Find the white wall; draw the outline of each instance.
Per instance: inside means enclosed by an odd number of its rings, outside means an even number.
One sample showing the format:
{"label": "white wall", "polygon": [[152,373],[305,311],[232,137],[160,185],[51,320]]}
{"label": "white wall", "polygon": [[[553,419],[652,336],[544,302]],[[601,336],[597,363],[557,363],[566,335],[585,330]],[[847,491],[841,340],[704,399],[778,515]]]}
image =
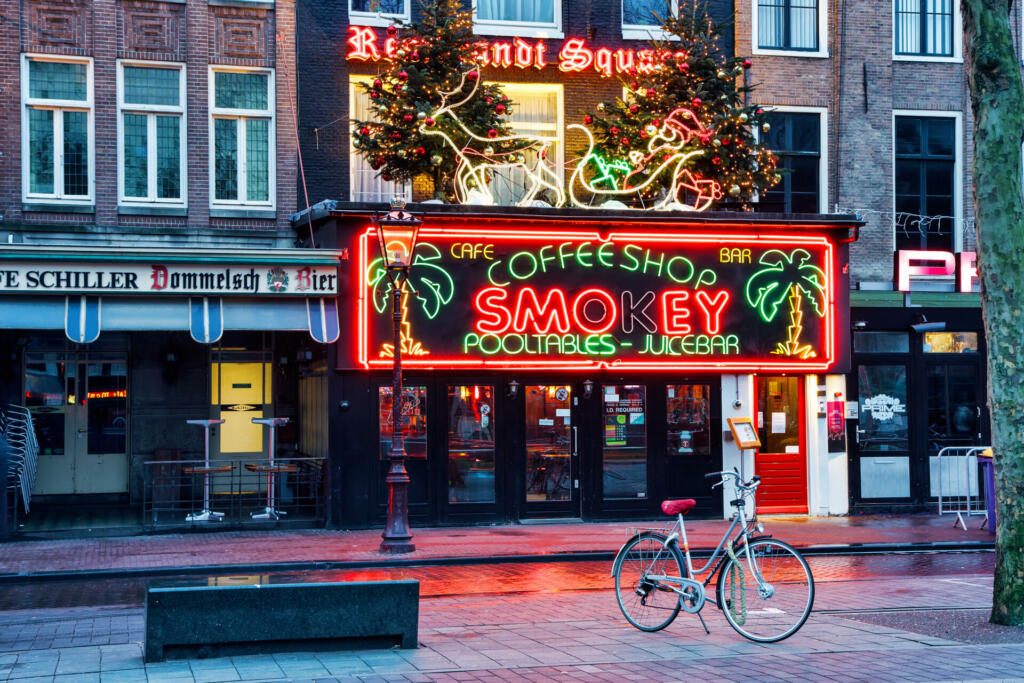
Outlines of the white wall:
{"label": "white wall", "polygon": [[[753,397],[754,388],[752,375],[745,374],[741,375],[723,375],[721,379],[722,421],[722,441],[723,445],[722,456],[722,470],[731,470],[736,467],[748,478],[754,474],[754,452],[750,450],[743,451],[743,462],[741,467],[740,451],[732,439],[726,419],[730,417],[747,417],[756,419]],[[722,486],[724,518],[729,518],[734,510],[727,503],[735,497],[735,493],[731,486]]]}

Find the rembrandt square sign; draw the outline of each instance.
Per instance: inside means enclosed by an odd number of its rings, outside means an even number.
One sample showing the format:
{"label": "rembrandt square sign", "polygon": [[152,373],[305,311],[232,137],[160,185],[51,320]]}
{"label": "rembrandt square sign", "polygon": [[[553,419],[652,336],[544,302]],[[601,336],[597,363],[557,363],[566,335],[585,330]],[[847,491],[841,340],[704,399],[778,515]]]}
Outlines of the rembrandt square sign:
{"label": "rembrandt square sign", "polygon": [[[401,302],[401,339],[404,367],[446,369],[582,369],[825,372],[844,366],[845,342],[836,336],[848,333],[848,299],[845,269],[846,247],[828,227],[853,228],[849,225],[793,226],[752,222],[743,224],[685,223],[653,226],[643,222],[488,220],[433,221],[425,217]],[[391,368],[393,337],[390,286],[380,259],[373,227],[357,233],[357,341],[355,353],[360,368]]]}

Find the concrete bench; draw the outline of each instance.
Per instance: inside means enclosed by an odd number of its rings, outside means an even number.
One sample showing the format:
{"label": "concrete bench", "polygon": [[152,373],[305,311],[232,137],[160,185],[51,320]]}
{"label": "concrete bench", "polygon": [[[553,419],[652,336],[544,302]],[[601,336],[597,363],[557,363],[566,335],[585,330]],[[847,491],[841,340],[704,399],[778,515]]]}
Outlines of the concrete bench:
{"label": "concrete bench", "polygon": [[368,639],[390,646],[397,642],[404,648],[416,648],[418,635],[419,582],[414,580],[326,583],[292,583],[245,585],[151,585],[147,591],[145,615],[145,662],[162,661],[165,657],[226,656],[242,654],[305,650],[340,649],[358,644],[369,645]]}

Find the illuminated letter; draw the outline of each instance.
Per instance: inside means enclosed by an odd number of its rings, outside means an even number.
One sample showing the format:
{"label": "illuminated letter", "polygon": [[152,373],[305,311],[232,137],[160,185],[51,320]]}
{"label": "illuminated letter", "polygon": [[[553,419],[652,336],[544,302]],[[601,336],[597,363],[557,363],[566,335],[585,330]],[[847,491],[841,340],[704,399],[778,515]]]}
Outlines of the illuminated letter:
{"label": "illuminated letter", "polygon": [[548,333],[553,324],[561,334],[569,333],[569,320],[564,292],[556,288],[550,290],[543,304],[539,302],[536,292],[531,287],[525,287],[519,293],[516,303],[515,316],[513,326],[516,332],[526,332],[528,325],[532,324],[531,332],[543,334]]}
{"label": "illuminated letter", "polygon": [[580,265],[588,268],[593,266],[593,262],[588,260],[592,258],[593,255],[591,251],[584,251],[585,248],[589,249],[590,242],[584,242],[579,244],[576,250],[576,260]]}
{"label": "illuminated letter", "polygon": [[650,255],[650,250],[646,250],[644,262],[643,273],[646,274],[648,265],[657,265],[657,273],[660,277],[664,262],[664,254],[660,254],[658,261],[651,260]]}
{"label": "illuminated letter", "polygon": [[634,327],[634,321],[650,334],[658,331],[655,321],[648,315],[647,311],[656,298],[654,291],[647,291],[635,302],[631,291],[626,290],[621,293],[622,311],[622,331],[626,334],[632,334]]}
{"label": "illuminated letter", "polygon": [[959,272],[958,279],[960,292],[973,292],[974,283],[978,280],[978,275],[976,267],[977,260],[976,252],[961,252],[959,255]]}
{"label": "illuminated letter", "polygon": [[547,64],[546,57],[546,44],[542,41],[538,41],[535,46],[535,52],[534,65],[537,69],[541,69],[545,68]]}
{"label": "illuminated letter", "polygon": [[488,267],[487,271],[487,275],[489,282],[493,285],[501,287],[509,285],[510,284],[509,280],[503,283],[499,283],[494,280],[492,273],[493,268],[503,262],[500,259],[495,261]]}
{"label": "illuminated letter", "polygon": [[635,271],[639,268],[640,262],[634,255],[630,253],[631,248],[640,251],[640,247],[631,244],[624,246],[623,253],[626,258],[632,261],[633,265],[631,267],[623,264],[621,268],[631,271]]}
{"label": "illuminated letter", "polygon": [[634,66],[634,60],[635,54],[633,50],[625,50],[620,48],[616,50],[614,54],[615,58],[615,69],[617,73],[629,73]]}
{"label": "illuminated letter", "polygon": [[385,39],[384,46],[384,55],[386,59],[392,60],[396,58],[398,47],[398,39],[395,37],[389,37]]}
{"label": "illuminated letter", "polygon": [[594,52],[594,61],[595,69],[604,76],[609,77],[612,75],[613,65],[613,54],[611,50],[607,48],[600,48]]}
{"label": "illuminated letter", "polygon": [[376,61],[380,60],[380,54],[376,45],[376,35],[373,29],[368,27],[354,26],[349,26],[350,35],[347,41],[350,48],[346,58],[362,61]]}
{"label": "illuminated letter", "polygon": [[[953,253],[942,251],[900,250],[898,254],[898,265],[897,274],[899,291],[910,291],[910,277],[916,275],[926,275],[949,276],[953,275],[955,271],[955,259]],[[942,263],[940,266],[911,265],[911,261],[918,261]]]}
{"label": "illuminated letter", "polygon": [[490,62],[490,44],[486,41],[478,41],[473,44],[473,54],[474,60],[478,62],[481,66],[487,66]]}
{"label": "illuminated letter", "polygon": [[611,250],[613,244],[605,242],[598,247],[597,254],[597,259],[604,267],[612,267],[613,265],[610,259],[610,254],[605,253],[606,250]]}
{"label": "illuminated letter", "polygon": [[492,46],[492,65],[507,68],[511,66],[513,62],[512,57],[512,46],[508,43],[494,43]]}
{"label": "illuminated letter", "polygon": [[[508,269],[511,276],[520,280],[524,280],[533,276],[537,270],[537,262],[535,257],[528,251],[523,251],[517,253],[510,257]],[[532,266],[531,270],[526,274],[521,276],[517,274],[514,265],[517,259],[522,256],[528,257],[531,260]]]}
{"label": "illuminated letter", "polygon": [[684,290],[667,290],[662,293],[662,333],[666,335],[685,335],[691,332],[692,328],[686,321],[690,316],[690,310],[685,304],[689,297],[689,292]]}
{"label": "illuminated letter", "polygon": [[594,58],[593,52],[585,47],[584,39],[574,38],[566,41],[563,46],[559,54],[559,69],[564,72],[579,72],[587,69],[593,64]]}
{"label": "illuminated letter", "polygon": [[474,303],[476,309],[484,318],[477,321],[474,326],[480,333],[490,333],[503,334],[511,324],[511,314],[507,307],[500,303],[508,299],[508,291],[498,287],[490,287],[480,291],[475,298]]}
{"label": "illuminated letter", "polygon": [[543,245],[539,251],[540,268],[542,272],[546,272],[546,263],[555,260],[555,256],[549,256],[545,257],[545,250],[550,250],[552,249],[551,245]]}
{"label": "illuminated letter", "polygon": [[[581,292],[575,299],[573,305],[573,316],[578,327],[588,334],[598,335],[608,331],[614,324],[618,315],[615,301],[610,294],[601,289],[593,288]],[[600,304],[602,311],[601,316],[595,319],[588,316],[588,310],[594,307],[589,305],[595,303]]]}
{"label": "illuminated letter", "polygon": [[647,74],[652,74],[655,70],[655,51],[648,49],[638,51],[637,56],[637,68],[640,73]]}
{"label": "illuminated letter", "polygon": [[705,291],[698,291],[695,296],[697,303],[703,311],[705,320],[704,328],[707,333],[713,335],[718,334],[720,327],[720,316],[729,299],[729,294],[725,289],[719,291],[713,298]]}
{"label": "illuminated letter", "polygon": [[532,64],[534,52],[533,48],[530,44],[518,37],[514,38],[514,64],[519,68],[524,68],[528,67]]}
{"label": "illuminated letter", "polygon": [[[571,243],[565,242],[558,245],[558,254],[560,266],[563,270],[565,267],[565,262],[566,258],[572,255],[571,247]],[[570,249],[568,252],[563,249],[568,246]]]}
{"label": "illuminated letter", "polygon": [[[669,278],[678,283],[683,284],[687,283],[693,276],[695,270],[692,261],[685,257],[677,256],[670,259],[667,264],[666,271]],[[682,261],[689,269],[688,275],[684,278],[676,276],[673,271],[673,264],[677,261]]]}

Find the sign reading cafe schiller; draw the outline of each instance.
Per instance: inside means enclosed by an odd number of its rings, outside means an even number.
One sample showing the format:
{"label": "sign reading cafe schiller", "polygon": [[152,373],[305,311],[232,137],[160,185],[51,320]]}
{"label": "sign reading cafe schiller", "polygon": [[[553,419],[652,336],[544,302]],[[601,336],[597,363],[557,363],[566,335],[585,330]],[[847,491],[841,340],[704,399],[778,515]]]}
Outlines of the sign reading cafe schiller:
{"label": "sign reading cafe schiller", "polygon": [[[703,234],[635,229],[607,232],[590,229],[542,230],[523,228],[438,227],[423,225],[401,310],[403,365],[418,367],[576,368],[817,371],[836,366],[836,257],[834,244],[825,236],[777,229],[756,233],[720,229]],[[371,228],[359,234],[360,272],[357,361],[366,368],[391,366],[392,336],[389,289]]]}
{"label": "sign reading cafe schiller", "polygon": [[0,262],[0,292],[25,292],[63,294],[77,293],[213,295],[264,295],[277,294],[307,296],[329,296],[337,294],[338,277],[336,268],[309,266],[256,266],[236,264],[220,264],[200,265],[193,264],[125,263],[20,263]]}

